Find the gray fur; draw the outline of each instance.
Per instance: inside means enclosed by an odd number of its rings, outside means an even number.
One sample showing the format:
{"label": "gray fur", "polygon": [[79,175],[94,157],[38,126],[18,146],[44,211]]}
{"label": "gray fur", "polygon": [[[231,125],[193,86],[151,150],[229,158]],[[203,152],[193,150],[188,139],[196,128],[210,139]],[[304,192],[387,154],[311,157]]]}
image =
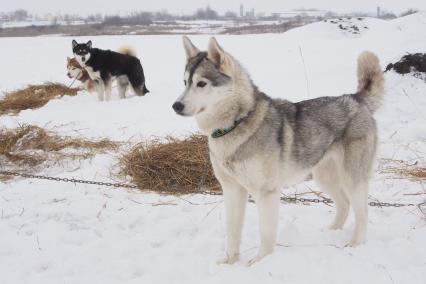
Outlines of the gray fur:
{"label": "gray fur", "polygon": [[230,81],[230,77],[220,72],[218,72],[216,67],[213,62],[208,59],[206,52],[199,52],[197,55],[189,60],[185,69],[185,70],[189,72],[189,78],[188,83],[190,86],[193,82],[192,78],[194,73],[197,69],[201,71],[199,76],[206,78],[211,82],[213,86],[220,86],[225,84]]}

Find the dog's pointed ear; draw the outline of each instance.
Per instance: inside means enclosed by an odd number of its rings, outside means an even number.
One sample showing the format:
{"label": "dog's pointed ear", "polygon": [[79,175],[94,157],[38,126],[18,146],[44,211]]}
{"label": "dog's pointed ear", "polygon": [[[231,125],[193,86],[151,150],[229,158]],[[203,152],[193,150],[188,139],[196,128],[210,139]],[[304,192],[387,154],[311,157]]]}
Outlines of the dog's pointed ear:
{"label": "dog's pointed ear", "polygon": [[78,44],[76,40],[72,40],[72,48],[74,49],[76,45],[77,47],[77,43]]}
{"label": "dog's pointed ear", "polygon": [[183,45],[186,53],[187,59],[189,59],[195,56],[200,52],[198,48],[195,47],[191,41],[187,36],[183,36]]}
{"label": "dog's pointed ear", "polygon": [[209,42],[208,51],[208,59],[209,59],[218,67],[219,67],[224,63],[226,55],[225,52],[221,46],[220,46],[215,38],[216,37],[212,37]]}
{"label": "dog's pointed ear", "polygon": [[92,43],[90,39],[86,44],[90,50],[92,47]]}

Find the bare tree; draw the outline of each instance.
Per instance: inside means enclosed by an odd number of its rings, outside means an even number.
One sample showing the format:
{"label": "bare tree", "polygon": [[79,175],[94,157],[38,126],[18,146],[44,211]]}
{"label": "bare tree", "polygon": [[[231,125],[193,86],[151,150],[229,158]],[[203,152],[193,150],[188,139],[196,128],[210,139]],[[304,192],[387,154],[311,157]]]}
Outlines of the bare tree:
{"label": "bare tree", "polygon": [[218,13],[214,10],[209,7],[211,6],[207,6],[205,9],[201,8],[199,8],[196,12],[194,16],[196,19],[209,20],[214,20],[219,18],[219,17]]}
{"label": "bare tree", "polygon": [[400,17],[402,17],[417,13],[418,11],[419,13],[419,10],[411,8],[409,9],[404,12],[400,14]]}
{"label": "bare tree", "polygon": [[29,14],[26,10],[22,9],[18,9],[18,10],[13,11],[11,16],[12,20],[18,21],[22,21],[26,20],[29,16]]}
{"label": "bare tree", "polygon": [[236,19],[238,17],[236,13],[231,11],[227,11],[226,13],[225,11],[224,17],[227,19]]}

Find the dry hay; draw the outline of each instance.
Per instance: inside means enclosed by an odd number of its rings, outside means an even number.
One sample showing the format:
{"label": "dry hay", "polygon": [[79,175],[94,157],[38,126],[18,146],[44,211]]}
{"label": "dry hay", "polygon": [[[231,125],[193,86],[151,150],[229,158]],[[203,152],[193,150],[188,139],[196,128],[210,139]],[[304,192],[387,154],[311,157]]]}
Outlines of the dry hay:
{"label": "dry hay", "polygon": [[104,153],[108,151],[117,150],[119,144],[107,139],[103,139],[94,141],[81,138],[75,138],[64,136],[60,136],[52,132],[36,126],[28,125],[24,125],[14,129],[0,129],[0,162],[2,170],[16,171],[31,173],[39,170],[43,167],[46,167],[66,161],[88,159],[99,153]]}
{"label": "dry hay", "polygon": [[165,193],[183,194],[199,192],[201,190],[218,191],[220,187],[214,175],[209,159],[207,141],[206,137],[194,134],[186,138],[180,139],[168,137],[162,139],[157,138],[145,143],[139,143],[122,156],[119,163],[120,171],[119,175],[125,177],[130,177],[131,181],[141,189],[150,190]]}
{"label": "dry hay", "polygon": [[417,179],[426,179],[426,167],[420,166],[419,166],[417,162],[413,164],[409,164],[408,162],[400,160],[386,159],[382,159],[381,163],[385,164],[381,167],[380,173],[386,173],[397,174],[401,176],[406,178]]}
{"label": "dry hay", "polygon": [[78,88],[70,88],[62,84],[48,82],[41,85],[31,85],[23,89],[17,90],[12,92],[8,92],[0,101],[0,115],[9,114],[14,114],[18,113],[22,110],[39,108],[43,106],[52,99],[66,95],[71,96],[75,96],[79,90]]}

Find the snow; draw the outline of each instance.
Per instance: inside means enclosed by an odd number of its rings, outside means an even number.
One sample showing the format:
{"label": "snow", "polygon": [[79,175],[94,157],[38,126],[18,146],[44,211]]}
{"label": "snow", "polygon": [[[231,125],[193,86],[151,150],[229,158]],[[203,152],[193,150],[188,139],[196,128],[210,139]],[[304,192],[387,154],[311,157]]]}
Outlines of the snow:
{"label": "snow", "polygon": [[[217,265],[216,261],[222,256],[225,240],[223,199],[219,197],[194,195],[179,197],[85,185],[66,184],[35,180],[17,179],[9,183],[0,183],[0,235],[0,273],[3,283],[226,283],[235,282],[258,283],[426,283],[426,219],[416,207],[392,208],[370,208],[367,243],[357,248],[344,248],[353,228],[353,216],[342,231],[328,231],[325,226],[333,219],[334,208],[323,205],[308,206],[285,204],[281,205],[278,243],[275,253],[252,267],[246,267],[245,263],[255,254],[259,239],[256,208],[252,203],[248,205],[242,245],[242,260],[233,266]],[[356,58],[365,48],[378,54],[384,67],[408,52],[423,52],[426,41],[426,13],[386,22],[368,18],[369,29],[355,37],[323,21],[281,34],[218,36],[219,42],[245,66],[261,90],[274,97],[280,97],[295,101],[327,95],[331,96],[354,92],[356,88]],[[123,45],[133,45],[143,64],[150,93],[143,98],[130,95],[127,99],[98,103],[94,95],[83,91],[76,96],[53,100],[40,109],[23,111],[18,116],[0,116],[0,125],[10,128],[25,123],[51,128],[63,134],[137,141],[154,136],[174,135],[181,136],[197,130],[194,119],[177,117],[170,107],[183,90],[184,53],[180,36],[112,36],[90,37],[96,47],[116,49]],[[425,165],[426,141],[426,84],[420,79],[386,72],[386,104],[377,114],[380,141],[378,158],[394,158]],[[0,61],[7,69],[0,78],[0,90],[8,91],[33,83],[56,81],[71,84],[65,73],[66,56],[71,56],[71,37],[35,38],[0,38]],[[381,173],[377,171],[371,183],[370,200],[421,204],[425,199],[424,183]],[[111,168],[116,164],[116,155],[102,154],[89,161],[63,168],[56,167],[45,170],[41,174],[109,181]],[[317,188],[310,180],[282,192],[286,194],[308,192]],[[208,35],[190,37],[201,49],[207,46]],[[307,87],[303,61],[306,67]],[[89,40],[85,36],[77,41]]]}
{"label": "snow", "polygon": [[[42,26],[50,26],[54,24],[57,25],[82,25],[87,24],[87,22],[82,20],[65,21],[61,20],[57,20],[51,19],[53,20],[37,20],[15,21],[9,21],[1,23],[0,24],[0,28],[15,28],[28,27],[35,26],[33,27]],[[100,22],[89,22],[89,24],[95,24]]]}

